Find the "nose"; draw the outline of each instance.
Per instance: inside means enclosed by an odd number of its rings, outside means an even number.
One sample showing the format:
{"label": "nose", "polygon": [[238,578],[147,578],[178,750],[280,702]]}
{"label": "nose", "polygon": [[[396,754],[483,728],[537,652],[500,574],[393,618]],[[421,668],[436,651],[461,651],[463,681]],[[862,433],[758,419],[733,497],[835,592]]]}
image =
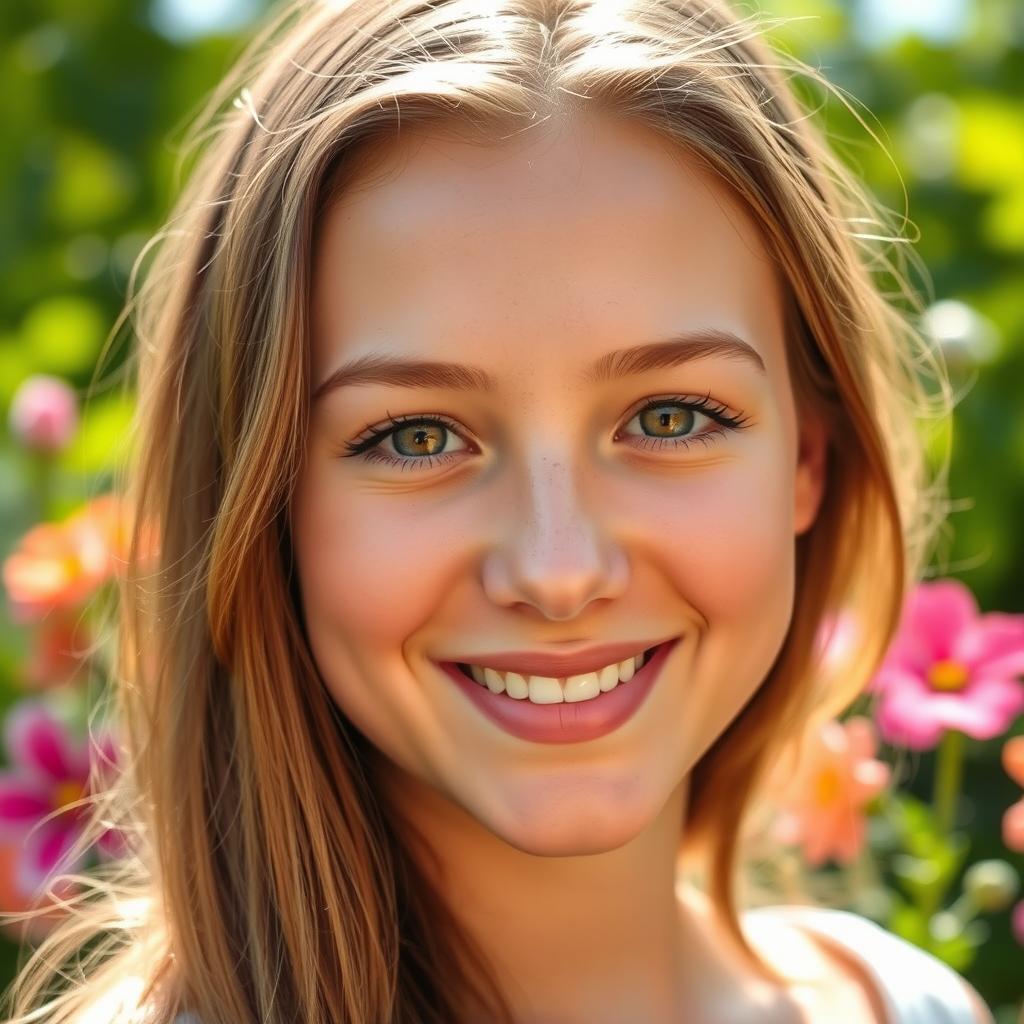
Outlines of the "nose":
{"label": "nose", "polygon": [[599,493],[584,494],[563,462],[541,458],[528,475],[527,485],[519,490],[502,523],[502,534],[485,556],[483,567],[483,586],[490,600],[507,608],[528,603],[550,620],[567,621],[580,617],[592,601],[619,597],[627,588],[629,565],[625,551],[608,533],[601,513],[607,506]]}

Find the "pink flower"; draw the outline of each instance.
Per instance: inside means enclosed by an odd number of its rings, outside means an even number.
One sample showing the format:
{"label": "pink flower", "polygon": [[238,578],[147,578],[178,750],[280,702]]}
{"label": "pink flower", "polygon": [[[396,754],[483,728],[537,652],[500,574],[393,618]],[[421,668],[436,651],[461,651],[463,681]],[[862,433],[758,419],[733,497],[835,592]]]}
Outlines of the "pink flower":
{"label": "pink flower", "polygon": [[53,885],[53,898],[38,898],[40,894],[27,895],[17,889],[15,883],[21,851],[21,843],[14,841],[0,842],[0,913],[13,914],[50,905],[54,907],[46,914],[35,916],[23,921],[0,920],[0,928],[17,943],[37,942],[46,936],[67,915],[67,910],[59,904],[61,900],[69,900],[81,890],[81,885],[67,879]]}
{"label": "pink flower", "polygon": [[78,425],[78,404],[75,392],[67,383],[56,377],[41,374],[30,376],[20,385],[13,398],[9,413],[10,430],[27,447],[36,451],[55,452],[64,448],[74,435]]}
{"label": "pink flower", "polygon": [[1011,912],[1011,929],[1016,940],[1019,945],[1024,946],[1024,900],[1017,903]]}
{"label": "pink flower", "polygon": [[865,840],[864,805],[889,785],[890,767],[874,758],[876,739],[872,722],[866,716],[854,716],[843,722],[829,720],[809,739],[801,762],[777,803],[779,813],[773,825],[773,837],[782,843],[802,845],[803,857],[810,866],[818,866],[830,857],[847,865],[859,856]]}
{"label": "pink flower", "polygon": [[979,615],[976,600],[966,585],[952,579],[918,585],[907,597],[899,630],[868,689],[881,695],[874,716],[885,741],[919,750],[935,747],[946,731],[955,729],[980,740],[990,739],[1004,733],[1024,708],[1024,685],[1012,677],[1024,672],[1024,615],[993,613]]}
{"label": "pink flower", "polygon": [[[86,824],[87,804],[75,805],[90,794],[90,757],[98,761],[103,777],[117,762],[116,748],[108,731],[88,745],[78,740],[41,700],[25,700],[15,705],[7,714],[4,730],[11,767],[0,772],[0,842],[18,840],[21,844],[14,881],[16,890],[26,897],[40,892],[56,872],[77,871],[82,865],[84,854],[68,864],[66,855]],[[110,830],[100,839],[100,851],[116,857],[124,848],[121,834]]]}

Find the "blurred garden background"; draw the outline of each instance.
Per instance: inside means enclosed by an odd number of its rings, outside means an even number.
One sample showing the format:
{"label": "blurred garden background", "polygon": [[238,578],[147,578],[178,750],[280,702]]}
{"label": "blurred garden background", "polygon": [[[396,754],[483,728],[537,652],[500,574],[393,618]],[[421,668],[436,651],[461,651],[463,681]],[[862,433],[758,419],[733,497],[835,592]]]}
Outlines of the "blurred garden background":
{"label": "blurred garden background", "polygon": [[[101,352],[123,304],[133,262],[170,209],[184,129],[247,38],[247,29],[267,5],[262,0],[30,0],[0,5],[0,89],[5,105],[0,152],[0,356],[0,548],[7,598],[0,620],[0,709],[5,745],[0,751],[0,910],[16,907],[32,877],[24,862],[28,811],[71,805],[83,791],[84,697],[103,658],[74,656],[91,642],[82,608],[110,585],[118,543],[105,504],[133,408],[117,372],[125,354],[116,345],[97,373]],[[912,282],[927,295],[927,328],[943,347],[960,400],[953,418],[950,488],[954,506],[934,576],[961,584],[1009,644],[1024,612],[1024,9],[1018,0],[762,0],[767,14],[797,17],[775,35],[784,46],[844,90],[886,148],[881,148],[842,104],[831,98],[819,112],[836,147],[898,219],[903,213],[928,275]],[[969,839],[969,852],[921,837],[936,824],[919,821],[898,855],[879,860],[882,883],[894,895],[876,914],[883,923],[943,955],[977,987],[1003,1024],[1016,1024],[1024,993],[1024,903],[1018,885],[1024,865],[1024,751],[1010,742],[1024,734],[1024,716],[1012,711],[989,737],[955,732],[957,746],[922,743],[906,761],[899,787],[912,799],[900,810],[908,821],[924,806],[952,808],[948,828]],[[13,976],[18,944],[12,932],[0,935],[0,989]],[[1004,693],[1021,687],[1019,653],[1000,662]],[[876,815],[867,832],[882,852],[893,825]],[[897,751],[881,736],[876,757],[895,766]],[[928,906],[929,938],[913,915],[915,902]],[[99,551],[91,568],[80,543]],[[935,689],[956,690],[947,673]],[[973,920],[970,942],[958,932]],[[68,522],[82,527],[69,541]]]}

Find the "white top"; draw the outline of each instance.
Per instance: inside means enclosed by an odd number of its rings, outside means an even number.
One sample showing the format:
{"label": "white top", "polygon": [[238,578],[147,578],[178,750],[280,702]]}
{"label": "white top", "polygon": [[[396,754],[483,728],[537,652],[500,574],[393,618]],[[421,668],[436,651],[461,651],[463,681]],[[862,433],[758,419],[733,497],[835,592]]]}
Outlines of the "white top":
{"label": "white top", "polygon": [[786,905],[748,909],[746,915],[763,912],[780,915],[806,929],[820,933],[838,943],[863,965],[878,989],[887,1014],[887,1024],[976,1024],[977,1016],[961,976],[941,960],[917,946],[885,929],[870,919],[849,911],[811,906]]}

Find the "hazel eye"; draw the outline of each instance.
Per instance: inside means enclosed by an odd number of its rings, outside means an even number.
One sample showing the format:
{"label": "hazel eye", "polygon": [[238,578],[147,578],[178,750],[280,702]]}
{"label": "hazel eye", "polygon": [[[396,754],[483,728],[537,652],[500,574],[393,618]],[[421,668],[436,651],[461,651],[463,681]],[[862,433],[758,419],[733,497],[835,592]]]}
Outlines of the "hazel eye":
{"label": "hazel eye", "polygon": [[[429,466],[455,458],[458,452],[469,449],[454,426],[446,419],[435,416],[416,416],[412,417],[389,417],[388,425],[382,428],[370,427],[368,436],[355,442],[346,442],[344,447],[349,456],[361,456],[366,462],[378,462],[403,468]],[[444,451],[452,440],[462,443],[464,447]]]}
{"label": "hazel eye", "polygon": [[[649,436],[671,439],[681,436],[692,428],[698,414],[693,410],[676,403],[667,402],[643,408],[630,422],[638,422],[644,431],[653,431]],[[659,431],[669,432],[664,434],[656,433]]]}
{"label": "hazel eye", "polygon": [[[710,401],[710,395],[705,395],[700,399],[666,398],[650,400],[635,413],[626,426],[636,422],[645,433],[641,435],[625,435],[636,438],[635,447],[658,449],[667,446],[671,448],[686,448],[698,443],[706,447],[715,443],[715,438],[724,435],[729,431],[742,429],[746,421],[742,414],[738,417],[730,415],[726,409]],[[703,420],[715,425],[711,429],[693,433],[694,424]],[[621,430],[617,437],[623,436]]]}
{"label": "hazel eye", "polygon": [[[465,441],[457,425],[445,417],[437,415],[395,416],[390,415],[386,424],[378,427],[368,426],[364,437],[343,444],[344,457],[358,456],[367,462],[375,462],[405,470],[426,468],[458,458],[463,453],[479,450],[471,443]],[[638,423],[643,434],[625,433],[623,428],[616,432],[615,441],[628,436],[630,446],[640,448],[686,448],[698,443],[708,447],[727,432],[743,429],[747,418],[741,413],[737,417],[705,395],[697,398],[672,396],[650,399],[633,414],[626,424]],[[693,426],[703,420],[714,425],[710,430],[692,433]]]}
{"label": "hazel eye", "polygon": [[458,435],[438,420],[424,420],[412,425],[403,426],[389,432],[386,439],[392,444],[396,454],[402,457],[433,456],[440,455],[451,438],[458,440]]}

